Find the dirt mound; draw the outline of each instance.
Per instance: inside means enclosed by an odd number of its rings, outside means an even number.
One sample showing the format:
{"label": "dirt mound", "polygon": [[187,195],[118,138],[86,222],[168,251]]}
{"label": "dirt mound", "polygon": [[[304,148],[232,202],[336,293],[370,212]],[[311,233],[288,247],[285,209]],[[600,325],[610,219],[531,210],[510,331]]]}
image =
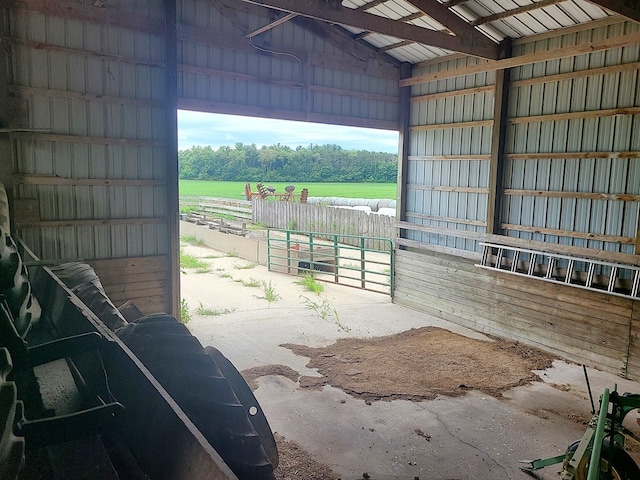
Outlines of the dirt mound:
{"label": "dirt mound", "polygon": [[297,355],[309,357],[308,367],[318,369],[322,377],[300,376],[300,386],[307,388],[319,388],[325,385],[331,385],[359,398],[371,401],[402,399],[416,401],[432,399],[439,395],[458,396],[471,389],[478,390],[494,396],[500,396],[503,391],[516,386],[526,384],[539,379],[532,371],[551,367],[553,359],[551,355],[521,344],[500,339],[485,341],[465,337],[437,327],[423,327],[398,334],[370,339],[342,339],[322,349],[292,344],[283,344]]}

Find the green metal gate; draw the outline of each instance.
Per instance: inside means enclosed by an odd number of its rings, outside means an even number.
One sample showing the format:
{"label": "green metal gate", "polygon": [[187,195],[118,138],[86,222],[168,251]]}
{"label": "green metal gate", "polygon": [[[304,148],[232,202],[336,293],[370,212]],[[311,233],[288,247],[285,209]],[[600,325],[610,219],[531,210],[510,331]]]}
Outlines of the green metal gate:
{"label": "green metal gate", "polygon": [[[312,274],[317,280],[330,282],[361,289],[390,294],[393,280],[392,241],[384,238],[289,230],[269,229],[267,233],[267,264],[269,271],[298,275]],[[340,243],[347,239],[357,239],[357,246]]]}

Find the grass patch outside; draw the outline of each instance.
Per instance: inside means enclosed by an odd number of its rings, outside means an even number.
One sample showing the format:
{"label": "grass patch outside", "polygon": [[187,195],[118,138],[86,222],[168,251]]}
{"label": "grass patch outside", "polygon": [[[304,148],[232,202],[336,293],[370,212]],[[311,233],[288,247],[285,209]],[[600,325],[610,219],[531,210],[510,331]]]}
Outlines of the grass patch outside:
{"label": "grass patch outside", "polygon": [[[303,188],[308,188],[310,197],[336,197],[382,199],[397,199],[397,187],[395,183],[331,183],[309,182],[295,182],[296,187],[295,194],[299,194]],[[179,180],[179,196],[206,196],[219,198],[244,199],[244,182],[233,182],[198,180]],[[284,192],[284,187],[292,182],[268,182],[280,192]],[[257,181],[251,183],[254,189]]]}
{"label": "grass patch outside", "polygon": [[240,280],[241,283],[246,287],[256,288],[261,286],[261,282],[258,280],[254,278],[250,278],[249,280]]}
{"label": "grass patch outside", "polygon": [[324,291],[324,286],[316,280],[314,276],[310,273],[305,273],[301,280],[297,281],[296,283],[304,288],[305,291],[316,293],[318,295]]}
{"label": "grass patch outside", "polygon": [[249,263],[247,264],[242,265],[238,264],[235,264],[234,267],[235,269],[242,270],[252,269],[256,267],[258,265],[255,263]]}
{"label": "grass patch outside", "polygon": [[[181,250],[180,253],[180,267],[185,268],[203,270],[209,271],[209,265],[205,262]],[[203,271],[198,273],[204,273]]]}
{"label": "grass patch outside", "polygon": [[263,280],[260,283],[260,287],[262,288],[264,296],[256,296],[256,298],[263,299],[267,300],[270,303],[280,300],[281,296],[275,292],[275,288],[270,280],[267,284],[267,282]]}
{"label": "grass patch outside", "polygon": [[236,308],[228,309],[230,308],[223,308],[209,307],[204,305],[200,302],[198,308],[197,306],[196,312],[198,315],[207,316],[219,316],[225,314],[232,313]]}
{"label": "grass patch outside", "polygon": [[198,239],[195,235],[187,235],[185,236],[181,236],[180,239],[184,242],[193,245],[201,246],[204,245],[204,241],[202,239]]}

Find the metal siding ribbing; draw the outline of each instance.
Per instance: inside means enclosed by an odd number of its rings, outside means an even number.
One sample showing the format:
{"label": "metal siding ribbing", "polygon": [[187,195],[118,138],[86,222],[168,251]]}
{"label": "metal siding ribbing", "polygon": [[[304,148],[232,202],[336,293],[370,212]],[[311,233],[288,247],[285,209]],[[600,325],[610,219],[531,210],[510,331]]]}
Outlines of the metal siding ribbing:
{"label": "metal siding ribbing", "polygon": [[[407,191],[406,216],[409,222],[440,228],[441,234],[413,231],[408,231],[407,238],[429,244],[458,249],[476,251],[475,241],[446,234],[449,230],[485,231],[481,224],[485,221],[487,194],[468,189],[488,188],[488,160],[472,157],[489,155],[491,144],[491,126],[464,126],[464,122],[491,120],[493,115],[493,91],[485,89],[476,93],[456,94],[460,90],[490,86],[496,76],[492,73],[481,73],[431,82],[413,86],[410,119],[413,129],[410,134],[410,157],[406,180],[410,186]],[[473,65],[483,61],[471,58],[460,58],[416,68],[413,75],[418,75]],[[453,156],[470,157],[458,159],[440,159],[439,156]],[[455,191],[447,191],[450,186]]]}
{"label": "metal siding ribbing", "polygon": [[[271,117],[278,111],[280,117],[305,120],[396,128],[398,113],[398,69],[388,64],[383,68],[384,73],[370,74],[380,67],[372,63],[381,59],[370,51],[353,56],[338,44],[290,21],[277,26],[248,40],[243,36],[271,22],[271,18],[263,8],[255,7],[234,11],[235,23],[219,10],[232,7],[217,7],[212,3],[182,0],[178,8],[179,29],[185,33],[181,35],[178,47],[178,94],[185,108],[199,109],[197,101],[203,101],[201,110]],[[220,32],[229,33],[229,38],[223,39],[214,35]]]}
{"label": "metal siding ribbing", "polygon": [[[637,158],[606,156],[608,152],[639,152],[637,139],[638,115],[628,114],[608,115],[597,112],[602,110],[640,107],[639,80],[638,69],[619,71],[615,65],[640,61],[640,48],[632,46],[582,55],[560,61],[544,62],[514,68],[512,78],[517,81],[575,71],[577,75],[556,80],[519,84],[512,89],[509,115],[512,120],[507,133],[507,154],[520,154],[506,163],[505,188],[519,190],[567,192],[569,198],[557,198],[535,195],[510,195],[505,197],[502,212],[503,221],[508,224],[566,231],[568,235],[560,235],[512,230],[507,233],[522,238],[632,254],[634,245],[622,242],[606,241],[606,237],[636,238],[638,222],[638,202],[607,199],[571,197],[571,192],[611,194],[636,194],[640,180]],[[573,45],[637,31],[638,27],[628,22],[562,36],[516,47],[519,53],[541,52],[551,47]],[[543,118],[518,123],[519,117],[585,112],[583,116],[550,121]],[[575,158],[552,155],[547,160],[538,154],[548,152],[602,152],[595,158]],[[581,75],[580,71],[610,66],[614,67],[602,73]],[[570,232],[593,234],[596,238],[574,238]],[[532,154],[530,158],[523,158],[523,154]]]}
{"label": "metal siding ribbing", "polygon": [[[164,39],[160,35],[97,23],[16,10],[9,17],[12,47],[9,87],[28,102],[30,128],[45,134],[41,139],[38,133],[14,137],[15,172],[22,175],[53,175],[66,179],[164,179],[166,175],[166,151],[163,145],[166,134],[166,110],[160,102],[165,98]],[[44,184],[16,185],[13,192],[16,200],[37,198],[39,207],[39,221],[88,221],[104,219],[132,219],[167,216],[166,199],[155,191],[167,192],[160,186],[95,186],[58,184],[53,180]],[[83,226],[26,226],[21,233],[43,258],[101,258],[168,253],[168,242],[156,240],[158,225],[110,226]],[[135,14],[164,18],[163,2],[137,3]],[[112,235],[115,229],[125,233],[119,237]],[[120,140],[134,143],[130,145],[118,145]],[[111,245],[114,239],[119,241],[116,246]]]}

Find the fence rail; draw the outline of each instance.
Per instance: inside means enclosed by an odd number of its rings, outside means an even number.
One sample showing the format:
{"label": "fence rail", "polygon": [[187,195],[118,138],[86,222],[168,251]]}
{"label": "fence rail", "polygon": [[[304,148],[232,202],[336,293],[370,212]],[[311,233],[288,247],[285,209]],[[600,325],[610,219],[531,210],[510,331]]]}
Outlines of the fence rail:
{"label": "fence rail", "polygon": [[396,219],[389,216],[349,209],[335,208],[320,205],[304,204],[253,199],[253,223],[260,224],[270,228],[289,230],[295,230],[326,234],[324,238],[329,240],[332,235],[340,236],[339,243],[360,247],[360,237],[366,237],[364,248],[379,250],[390,249],[390,243],[386,240],[395,238],[396,228]]}
{"label": "fence rail", "polygon": [[243,200],[235,200],[209,197],[191,196],[181,196],[179,199],[180,208],[183,209],[193,210],[204,215],[213,217],[231,219],[242,221],[252,221],[252,208],[251,201]]}
{"label": "fence rail", "polygon": [[[391,294],[393,278],[392,241],[387,239],[313,232],[269,229],[267,239],[267,264],[268,270],[295,275],[311,274],[319,280],[382,293]],[[366,248],[366,243],[375,243],[385,248]],[[353,240],[352,245],[345,244],[345,240]]]}

